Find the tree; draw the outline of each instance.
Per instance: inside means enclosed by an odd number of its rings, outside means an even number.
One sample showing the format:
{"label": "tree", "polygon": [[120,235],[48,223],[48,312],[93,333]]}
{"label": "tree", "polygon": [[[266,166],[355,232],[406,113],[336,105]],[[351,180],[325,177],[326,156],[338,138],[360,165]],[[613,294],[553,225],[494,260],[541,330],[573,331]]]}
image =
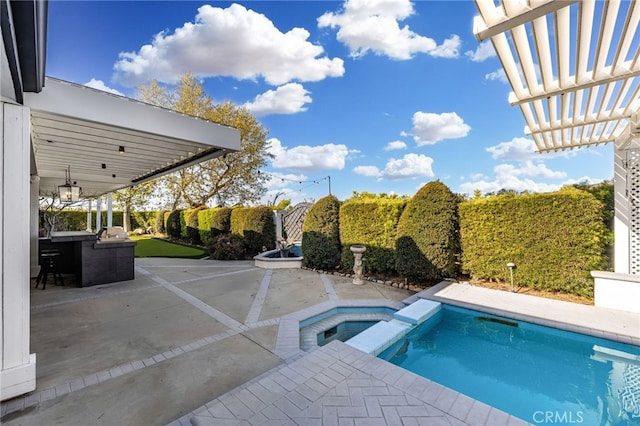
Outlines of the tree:
{"label": "tree", "polygon": [[287,193],[283,191],[278,191],[280,192],[275,193],[273,198],[274,199],[267,202],[267,206],[272,207],[274,211],[275,210],[284,210],[288,208],[291,204],[291,199],[283,199],[279,201],[277,200],[281,197]]}
{"label": "tree", "polygon": [[39,197],[39,209],[42,223],[41,224],[44,229],[45,236],[50,237],[51,233],[56,231],[57,229],[66,228],[66,219],[61,215],[64,210],[68,208],[80,205],[83,201],[79,201],[74,203],[64,203],[60,201],[59,194],[55,192],[46,193]]}
{"label": "tree", "polygon": [[236,106],[228,101],[215,105],[210,97],[205,94],[202,85],[196,81],[191,74],[185,74],[172,93],[153,82],[148,86],[139,87],[139,95],[142,100],[238,129],[240,133],[241,145],[240,151],[219,157],[182,170],[163,181],[170,184],[169,191],[174,194],[179,190],[181,199],[173,198],[178,205],[182,200],[191,208],[207,205],[227,206],[258,201],[266,191],[267,176],[258,172],[267,164],[268,159],[272,157],[267,151],[268,146],[266,140],[268,132],[246,108]]}
{"label": "tree", "polygon": [[122,207],[123,213],[123,227],[125,232],[131,231],[131,221],[130,214],[133,209],[142,207],[152,195],[155,190],[155,181],[150,181],[130,187],[122,189],[113,193],[114,201]]}

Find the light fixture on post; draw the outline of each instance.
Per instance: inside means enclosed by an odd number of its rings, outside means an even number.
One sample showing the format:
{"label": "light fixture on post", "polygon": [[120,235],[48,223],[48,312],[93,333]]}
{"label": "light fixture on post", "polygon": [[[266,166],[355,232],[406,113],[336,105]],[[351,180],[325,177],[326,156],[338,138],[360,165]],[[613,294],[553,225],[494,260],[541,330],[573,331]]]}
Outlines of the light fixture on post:
{"label": "light fixture on post", "polygon": [[65,172],[65,185],[59,185],[58,188],[59,196],[62,203],[68,203],[77,202],[79,199],[80,191],[80,187],[72,183],[70,175],[70,165]]}
{"label": "light fixture on post", "polygon": [[514,282],[513,271],[516,266],[515,263],[511,262],[510,262],[505,265],[509,268],[510,272],[511,290],[513,292],[515,292]]}

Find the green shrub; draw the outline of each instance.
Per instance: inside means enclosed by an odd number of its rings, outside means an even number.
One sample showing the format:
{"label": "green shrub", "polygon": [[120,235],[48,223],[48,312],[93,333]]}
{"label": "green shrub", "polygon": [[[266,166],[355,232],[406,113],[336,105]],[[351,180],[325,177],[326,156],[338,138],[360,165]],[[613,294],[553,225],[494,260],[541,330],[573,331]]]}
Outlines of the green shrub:
{"label": "green shrub", "polygon": [[437,180],[423,186],[408,203],[402,214],[398,224],[396,242],[396,268],[401,275],[421,283],[432,283],[446,277],[455,277],[457,273],[456,257],[459,253],[458,218],[458,197],[451,192],[447,186]]}
{"label": "green shrub", "polygon": [[158,210],[156,217],[154,227],[155,232],[160,234],[164,234],[166,233],[166,229],[165,214],[168,213],[164,210],[160,210],[159,212]]}
{"label": "green shrub", "polygon": [[165,233],[166,234],[168,234],[168,228],[167,223],[168,225],[169,216],[170,216],[172,212],[170,211],[165,211],[164,215]]}
{"label": "green shrub", "polygon": [[[87,228],[87,210],[64,210],[57,216],[56,231],[85,231]],[[112,210],[112,226],[123,226],[123,211]],[[100,215],[101,219],[101,227],[106,227],[108,213],[106,210],[102,210]],[[92,229],[96,226],[95,210],[92,214]],[[40,211],[40,222],[42,225],[42,217],[44,212]]]}
{"label": "green shrub", "polygon": [[262,248],[272,249],[275,248],[275,241],[276,237],[275,232],[274,215],[271,208],[264,206],[251,208],[246,217],[243,232],[245,246],[251,255],[256,255],[262,252]]}
{"label": "green shrub", "polygon": [[230,217],[230,233],[238,235],[243,236],[245,227],[246,219],[250,212],[252,208],[242,207],[236,207],[238,208],[233,208]]}
{"label": "green shrub", "polygon": [[199,237],[201,242],[205,242],[211,238],[211,224],[213,216],[217,210],[216,208],[205,208],[199,210],[197,214],[197,220]]}
{"label": "green shrub", "polygon": [[146,230],[151,227],[155,229],[155,219],[157,215],[157,212],[151,211],[136,211],[130,212],[131,226],[131,231],[139,228]]}
{"label": "green shrub", "polygon": [[589,271],[602,269],[606,264],[605,248],[607,231],[602,218],[602,204],[589,193],[573,188],[564,188],[557,192],[551,193],[499,196],[469,200],[460,204],[460,217],[463,271],[475,279],[495,279],[510,280],[507,262],[515,263],[514,281],[517,285],[568,293],[589,297],[593,297],[593,284]]}
{"label": "green shrub", "polygon": [[234,209],[227,207],[223,207],[218,209],[217,209],[212,217],[210,225],[210,231],[211,237],[215,237],[222,234],[226,234],[231,232],[231,216]]}
{"label": "green shrub", "polygon": [[246,250],[241,236],[227,233],[229,234],[222,234],[208,240],[207,245],[211,258],[218,260],[241,260],[245,259]]}
{"label": "green shrub", "polygon": [[373,273],[380,273],[391,274],[395,272],[395,241],[398,222],[408,200],[396,197],[380,196],[355,197],[345,202],[340,208],[340,236],[342,247],[342,267],[348,269],[352,269],[354,261],[353,254],[350,250],[350,245],[361,244],[368,248],[363,256],[366,260],[364,265],[366,271]]}
{"label": "green shrub", "polygon": [[330,195],[319,200],[312,206],[306,216],[303,227],[302,245],[303,261],[304,265],[310,268],[329,269],[337,267],[340,261],[341,251],[339,229],[339,216],[340,204],[335,196]]}
{"label": "green shrub", "polygon": [[200,238],[199,227],[199,212],[200,212],[206,209],[206,207],[202,206],[194,209],[185,210],[186,222],[186,237],[191,243],[196,244],[201,244],[202,242]]}
{"label": "green shrub", "polygon": [[168,215],[166,223],[166,232],[169,237],[177,239],[181,238],[181,214],[182,210],[178,209],[171,211]]}

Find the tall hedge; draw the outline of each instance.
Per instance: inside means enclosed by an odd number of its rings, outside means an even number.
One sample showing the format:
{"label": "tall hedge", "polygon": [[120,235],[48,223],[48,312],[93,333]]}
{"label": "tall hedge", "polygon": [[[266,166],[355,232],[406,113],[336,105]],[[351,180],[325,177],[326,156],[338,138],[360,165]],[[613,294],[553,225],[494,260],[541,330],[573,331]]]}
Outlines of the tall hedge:
{"label": "tall hedge", "polygon": [[166,227],[165,214],[168,212],[164,210],[161,210],[157,212],[155,223],[155,232],[161,234],[167,233],[166,232]]}
{"label": "tall hedge", "polygon": [[256,207],[250,209],[246,217],[243,231],[244,243],[248,251],[249,255],[257,255],[262,251],[263,247],[269,249],[275,248],[275,242],[276,234],[272,208],[264,206]]}
{"label": "tall hedge", "polygon": [[131,229],[134,230],[138,228],[145,230],[150,227],[154,227],[156,218],[157,212],[153,211],[131,211],[130,214],[131,225]]}
{"label": "tall hedge", "polygon": [[201,244],[202,242],[200,238],[198,218],[198,213],[207,207],[201,206],[196,208],[184,210],[182,214],[184,218],[184,229],[182,233],[182,236],[191,242],[195,244]]}
{"label": "tall hedge", "polygon": [[314,204],[306,215],[303,227],[302,245],[303,261],[304,265],[311,268],[326,269],[331,269],[339,265],[341,254],[341,250],[339,230],[339,216],[340,204],[337,198],[333,194],[319,200]]}
{"label": "tall hedge", "polygon": [[364,255],[365,261],[365,270],[372,273],[393,273],[395,269],[395,242],[398,222],[407,203],[407,199],[384,197],[353,198],[346,201],[340,208],[340,238],[342,246],[342,266],[349,269],[353,267],[354,259],[353,254],[350,250],[350,246],[356,244],[366,245],[367,249]]}
{"label": "tall hedge", "polygon": [[448,187],[439,181],[434,181],[423,186],[408,203],[402,214],[397,228],[396,247],[396,267],[399,274],[421,283],[432,283],[445,277],[455,277],[457,273],[456,258],[459,254],[460,248],[458,230],[458,197],[450,191]]}
{"label": "tall hedge", "polygon": [[593,297],[593,286],[589,271],[603,269],[606,265],[606,227],[602,219],[602,205],[592,194],[573,188],[564,188],[556,193],[546,193],[489,197],[464,201],[460,206],[461,240],[463,252],[462,259],[463,270],[475,279],[510,279],[506,263],[515,262],[514,279],[518,285]]}
{"label": "tall hedge", "polygon": [[245,227],[246,219],[250,212],[252,208],[244,207],[237,207],[232,210],[230,217],[230,225],[229,229],[232,234],[243,236]]}
{"label": "tall hedge", "polygon": [[181,220],[181,209],[177,209],[170,212],[166,218],[166,232],[169,237],[178,239],[181,238],[182,231]]}
{"label": "tall hedge", "polygon": [[216,237],[221,234],[226,234],[231,232],[231,216],[234,209],[229,207],[223,207],[216,210],[215,214],[212,217],[210,225],[210,232],[212,237]]}
{"label": "tall hedge", "polygon": [[200,209],[197,213],[197,218],[198,230],[200,241],[204,243],[211,238],[211,224],[213,216],[218,209],[214,208],[209,209]]}
{"label": "tall hedge", "polygon": [[[86,230],[87,226],[87,210],[65,210],[60,213],[60,222],[56,230],[59,231],[73,231]],[[141,228],[145,230],[150,226],[155,227],[155,220],[158,213],[154,211],[135,211],[130,213],[131,217],[131,229]],[[119,210],[112,210],[112,222],[113,226],[123,226],[123,212]],[[106,226],[107,220],[107,211],[102,210],[101,213],[101,226]],[[96,212],[92,210],[92,228],[95,228],[96,222]]]}

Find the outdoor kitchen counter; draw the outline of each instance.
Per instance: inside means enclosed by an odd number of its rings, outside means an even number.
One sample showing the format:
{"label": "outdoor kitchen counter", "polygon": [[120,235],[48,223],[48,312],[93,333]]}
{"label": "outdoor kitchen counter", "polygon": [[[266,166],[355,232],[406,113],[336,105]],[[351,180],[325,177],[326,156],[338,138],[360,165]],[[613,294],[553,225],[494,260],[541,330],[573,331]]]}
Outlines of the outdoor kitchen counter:
{"label": "outdoor kitchen counter", "polygon": [[57,249],[60,253],[57,267],[62,274],[75,274],[77,286],[85,287],[134,279],[134,250],[136,242],[126,239],[109,238],[99,241],[94,233],[83,231],[73,232],[53,232],[50,238],[39,238],[39,250]]}

